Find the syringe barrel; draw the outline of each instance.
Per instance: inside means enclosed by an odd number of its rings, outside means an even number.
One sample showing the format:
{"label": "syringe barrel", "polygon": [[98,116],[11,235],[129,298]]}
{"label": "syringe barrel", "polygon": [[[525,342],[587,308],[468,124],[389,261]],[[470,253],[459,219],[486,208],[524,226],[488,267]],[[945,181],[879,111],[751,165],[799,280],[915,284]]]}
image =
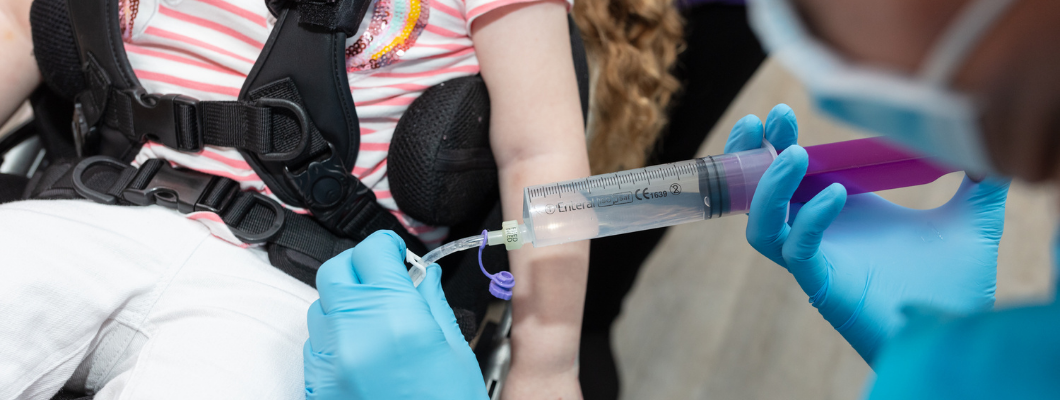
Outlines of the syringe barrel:
{"label": "syringe barrel", "polygon": [[776,151],[767,143],[764,148],[594,176],[568,181],[535,186],[524,189],[523,219],[534,246],[539,247],[645,230],[747,212],[756,187],[761,176],[776,157]]}

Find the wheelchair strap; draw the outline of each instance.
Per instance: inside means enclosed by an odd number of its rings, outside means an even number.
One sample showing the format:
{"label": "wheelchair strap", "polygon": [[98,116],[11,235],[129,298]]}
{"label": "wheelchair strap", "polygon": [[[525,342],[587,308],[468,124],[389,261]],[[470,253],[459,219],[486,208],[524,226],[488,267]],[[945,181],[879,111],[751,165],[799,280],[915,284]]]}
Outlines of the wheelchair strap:
{"label": "wheelchair strap", "polygon": [[[304,110],[297,101],[281,98],[261,98],[250,101],[199,101],[190,97],[176,94],[161,95],[144,93],[141,89],[119,90],[101,86],[92,92],[106,93],[103,122],[106,126],[118,130],[131,144],[151,140],[180,151],[193,152],[201,151],[205,145],[235,148],[256,154],[263,160],[302,161],[323,154],[327,149],[327,144],[309,121]],[[79,146],[84,147],[86,139],[92,137],[92,119],[99,116],[89,116],[87,109],[97,109],[99,105],[89,108],[80,103],[75,108],[73,128]],[[90,65],[91,69],[103,79],[103,73]],[[280,81],[279,85],[291,85],[286,81]],[[298,100],[298,96],[292,95],[292,99]],[[82,99],[94,96],[86,95]]]}
{"label": "wheelchair strap", "polygon": [[[396,217],[378,204],[372,191],[350,173],[359,151],[359,122],[345,71],[345,40],[355,32],[371,1],[367,0],[269,0],[266,4],[278,20],[235,101],[201,101],[184,95],[147,93],[132,70],[119,33],[117,0],[57,0],[66,2],[84,78],[84,88],[76,95],[72,128],[78,161],[53,166],[29,189],[30,198],[84,198],[107,204],[139,205],[158,204],[187,213],[206,210],[217,213],[241,242],[268,244],[272,264],[284,268],[313,271],[324,261],[380,229],[391,229],[403,237],[410,250],[422,254],[426,248],[400,224]],[[198,152],[206,146],[235,147],[275,196],[287,204],[309,210],[309,215],[296,215],[260,194],[239,192],[236,183],[228,179],[175,168],[163,161],[148,161],[139,169],[127,165],[147,140],[184,152]],[[287,272],[312,285],[313,273]],[[80,159],[93,153],[101,156]]]}
{"label": "wheelchair strap", "polygon": [[419,241],[408,233],[394,216],[378,205],[370,190],[362,185],[358,190],[365,192],[341,235],[336,235],[319,224],[311,217],[294,213],[273,200],[255,192],[240,191],[238,183],[230,179],[206,174],[191,170],[174,168],[165,160],[153,159],[136,168],[108,156],[96,156],[73,162],[57,162],[35,176],[28,186],[24,197],[31,199],[88,199],[101,204],[136,206],[159,205],[186,213],[207,211],[217,214],[237,238],[245,243],[266,244],[272,265],[315,288],[315,272],[323,262],[352,247],[377,230],[388,229],[396,232],[406,241],[408,249],[422,255],[425,249]]}
{"label": "wheelchair strap", "polygon": [[[67,1],[68,13],[77,44],[85,85],[76,98],[72,128],[78,156],[87,155],[98,147],[102,154],[129,161],[147,139],[181,151],[195,152],[207,145],[236,148],[271,189],[286,203],[311,208],[321,205],[332,207],[339,203],[337,192],[313,187],[321,178],[320,173],[292,181],[286,178],[288,171],[304,171],[311,161],[334,158],[333,166],[354,165],[359,145],[358,123],[345,72],[345,44],[347,26],[326,23],[328,12],[363,16],[369,2],[365,0],[341,0],[319,4],[303,1],[273,1],[268,4],[278,19],[272,33],[241,91],[238,101],[201,101],[178,94],[148,94],[133,72],[120,37],[117,0]],[[308,18],[298,15],[302,8],[315,13]],[[308,19],[308,28],[298,24]]]}

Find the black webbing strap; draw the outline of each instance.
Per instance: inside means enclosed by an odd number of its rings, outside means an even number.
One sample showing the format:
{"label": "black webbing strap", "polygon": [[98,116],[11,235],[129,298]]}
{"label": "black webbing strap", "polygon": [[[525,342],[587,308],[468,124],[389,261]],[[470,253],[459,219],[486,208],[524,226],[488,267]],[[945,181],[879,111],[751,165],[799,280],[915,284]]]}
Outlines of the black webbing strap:
{"label": "black webbing strap", "polygon": [[[183,105],[177,110],[179,114],[190,122],[201,122],[203,144],[226,147],[238,148],[261,154],[289,151],[301,144],[293,142],[298,140],[300,135],[283,135],[278,132],[275,143],[272,133],[272,125],[271,110],[267,107],[260,107],[236,101],[226,101],[222,102],[200,102],[197,108]],[[201,113],[201,119],[195,117]],[[244,131],[247,135],[240,135]],[[195,133],[193,129],[190,133]]]}
{"label": "black webbing strap", "polygon": [[295,5],[299,13],[299,23],[332,32],[339,31],[345,33],[347,37],[353,37],[356,33],[359,25],[367,11],[371,0],[266,0],[266,4],[274,16],[278,17],[282,8]]}
{"label": "black webbing strap", "polygon": [[[290,82],[279,81],[270,96],[264,93],[252,101],[199,101],[183,95],[150,95],[137,91],[109,90],[103,122],[119,131],[132,142],[155,141],[175,150],[193,152],[202,150],[204,145],[234,148],[251,152],[265,160],[292,161],[306,160],[323,154],[327,149],[326,143],[312,124],[302,107],[300,98]],[[96,85],[90,80],[90,87]]]}
{"label": "black webbing strap", "polygon": [[[383,207],[379,205],[373,192],[354,178],[349,181],[355,185],[344,199],[345,201],[340,207],[336,208],[333,214],[326,216],[316,215],[316,221],[324,227],[345,237],[364,238],[378,230],[391,230],[401,236],[405,243],[408,250],[421,255],[426,253],[426,248],[420,241],[401,226],[396,217]],[[396,224],[403,229],[397,229],[390,228]]]}
{"label": "black webbing strap", "polygon": [[307,216],[297,214],[281,206],[275,201],[257,193],[240,191],[238,183],[230,179],[172,167],[167,161],[153,159],[136,168],[109,157],[96,156],[80,160],[57,162],[36,175],[29,185],[24,197],[32,199],[88,199],[99,203],[119,205],[161,205],[184,213],[207,211],[217,213],[237,238],[246,243],[262,243],[267,244],[272,264],[296,278],[315,287],[315,272],[323,262],[353,246],[377,230],[392,230],[404,238],[409,249],[423,255],[423,245],[406,231],[396,218],[376,202],[374,196],[367,198],[365,204],[350,215],[347,235],[336,235]]}

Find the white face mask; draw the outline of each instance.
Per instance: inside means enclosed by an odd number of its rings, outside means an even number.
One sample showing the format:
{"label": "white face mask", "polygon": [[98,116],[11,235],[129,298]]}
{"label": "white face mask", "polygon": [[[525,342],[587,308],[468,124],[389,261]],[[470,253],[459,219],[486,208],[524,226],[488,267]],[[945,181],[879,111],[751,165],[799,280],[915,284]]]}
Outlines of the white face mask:
{"label": "white face mask", "polygon": [[917,76],[911,77],[846,61],[809,34],[789,0],[750,0],[749,4],[751,25],[770,53],[806,85],[817,106],[826,114],[861,128],[883,134],[897,142],[952,166],[976,175],[993,172],[979,127],[979,110],[970,97],[948,88],[952,79],[981,38],[1015,0],[973,0],[959,15],[934,46]]}

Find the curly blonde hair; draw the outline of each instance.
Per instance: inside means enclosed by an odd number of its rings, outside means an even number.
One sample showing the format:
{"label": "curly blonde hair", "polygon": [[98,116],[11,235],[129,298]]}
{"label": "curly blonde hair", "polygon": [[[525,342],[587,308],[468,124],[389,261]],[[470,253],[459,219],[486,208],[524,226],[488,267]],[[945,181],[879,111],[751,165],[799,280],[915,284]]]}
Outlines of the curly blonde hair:
{"label": "curly blonde hair", "polygon": [[670,73],[682,44],[683,27],[681,18],[672,0],[575,0],[572,14],[582,34],[593,74],[593,91],[590,110],[589,157],[593,173],[602,173],[643,166],[648,155],[667,121],[666,109],[673,95],[680,87],[678,80]]}

